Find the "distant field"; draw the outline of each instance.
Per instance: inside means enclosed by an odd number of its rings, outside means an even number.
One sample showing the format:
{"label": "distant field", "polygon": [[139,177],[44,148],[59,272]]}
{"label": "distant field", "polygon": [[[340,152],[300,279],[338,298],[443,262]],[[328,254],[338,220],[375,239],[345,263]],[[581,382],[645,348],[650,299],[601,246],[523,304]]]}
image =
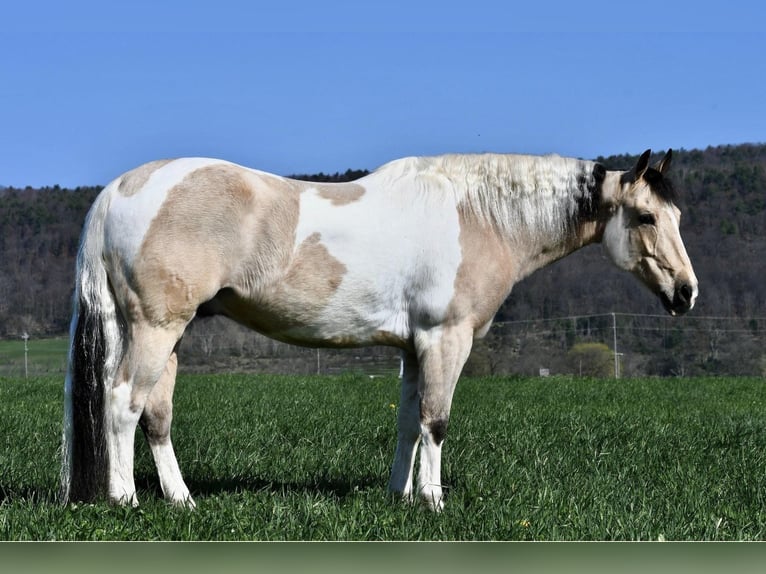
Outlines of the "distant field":
{"label": "distant field", "polygon": [[[30,376],[45,375],[57,373],[62,375],[66,369],[68,337],[63,337],[42,339],[29,339],[28,344],[27,370]],[[24,359],[24,342],[21,338],[17,340],[0,340],[0,376],[12,377],[16,376],[23,377],[25,372]]]}
{"label": "distant field", "polygon": [[137,440],[137,481],[141,506],[136,510],[102,504],[60,506],[56,501],[62,392],[61,377],[0,378],[0,540],[709,540],[766,540],[766,386],[759,378],[602,380],[566,378],[530,379],[468,379],[459,383],[443,462],[448,506],[441,515],[390,500],[385,489],[394,448],[398,384],[397,378],[199,375],[181,377],[177,388],[174,439],[180,464],[199,507],[194,513],[171,508],[160,499],[158,482],[144,440]]}

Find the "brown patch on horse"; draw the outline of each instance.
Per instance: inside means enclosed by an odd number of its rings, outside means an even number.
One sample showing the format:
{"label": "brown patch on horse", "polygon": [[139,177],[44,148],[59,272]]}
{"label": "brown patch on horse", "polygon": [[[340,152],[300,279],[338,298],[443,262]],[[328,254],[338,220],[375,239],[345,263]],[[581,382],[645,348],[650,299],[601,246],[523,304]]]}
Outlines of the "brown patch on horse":
{"label": "brown patch on horse", "polygon": [[172,161],[170,158],[163,160],[158,160],[150,162],[136,168],[121,177],[118,187],[118,192],[125,197],[131,196],[139,192],[144,186],[152,174]]}
{"label": "brown patch on horse", "polygon": [[297,223],[299,202],[297,194],[289,183],[277,177],[265,177],[237,166],[223,164],[203,167],[188,174],[183,181],[171,189],[147,232],[133,270],[133,279],[146,318],[152,325],[190,320],[201,303],[213,298],[220,289],[228,286],[244,291],[251,291],[268,282],[270,276],[278,275],[281,267],[288,261]]}
{"label": "brown patch on horse", "polygon": [[[222,305],[223,313],[262,333],[287,342],[293,342],[293,333],[311,325],[320,317],[329,300],[338,289],[347,270],[346,266],[332,255],[321,241],[320,233],[312,233],[295,250],[288,262],[272,282],[257,290],[248,292],[240,288],[224,291],[217,298]],[[351,340],[329,343],[330,346],[354,346]],[[294,342],[301,342],[302,336],[297,336]]]}
{"label": "brown patch on horse", "polygon": [[458,323],[468,320],[475,332],[487,327],[499,307],[507,296],[518,272],[511,247],[496,231],[490,223],[482,221],[464,209],[459,209],[460,230],[459,239],[461,247],[462,257],[454,283],[454,295],[447,312],[447,320]]}
{"label": "brown patch on horse", "polygon": [[331,255],[325,246],[321,242],[321,235],[317,231],[307,237],[300,245],[285,277],[285,282],[289,288],[305,292],[314,299],[321,300],[327,300],[338,288],[346,271],[346,266]]}
{"label": "brown patch on horse", "polygon": [[316,189],[320,197],[331,201],[334,206],[343,206],[354,202],[360,199],[366,191],[364,187],[358,184],[350,183],[344,183],[342,184],[318,184],[312,185],[310,189]]}

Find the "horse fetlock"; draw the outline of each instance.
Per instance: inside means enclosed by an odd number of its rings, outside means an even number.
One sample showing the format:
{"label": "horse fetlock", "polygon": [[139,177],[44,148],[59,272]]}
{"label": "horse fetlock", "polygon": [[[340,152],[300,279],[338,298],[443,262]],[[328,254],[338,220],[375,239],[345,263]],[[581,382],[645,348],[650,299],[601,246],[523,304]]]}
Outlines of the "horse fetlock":
{"label": "horse fetlock", "polygon": [[448,420],[445,418],[441,419],[437,419],[430,422],[425,425],[428,429],[435,445],[439,446],[445,441],[448,425]]}

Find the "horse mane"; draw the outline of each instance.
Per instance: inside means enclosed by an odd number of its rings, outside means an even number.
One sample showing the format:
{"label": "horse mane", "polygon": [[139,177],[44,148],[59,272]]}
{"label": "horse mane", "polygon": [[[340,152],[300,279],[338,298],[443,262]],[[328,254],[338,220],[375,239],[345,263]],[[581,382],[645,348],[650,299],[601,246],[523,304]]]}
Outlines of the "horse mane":
{"label": "horse mane", "polygon": [[467,154],[407,158],[382,166],[394,180],[407,176],[414,177],[420,192],[426,194],[451,192],[460,210],[465,214],[487,222],[509,237],[517,231],[552,234],[558,237],[567,233],[581,221],[594,215],[600,199],[600,186],[606,173],[604,167],[594,162],[554,155],[538,156],[510,154]]}

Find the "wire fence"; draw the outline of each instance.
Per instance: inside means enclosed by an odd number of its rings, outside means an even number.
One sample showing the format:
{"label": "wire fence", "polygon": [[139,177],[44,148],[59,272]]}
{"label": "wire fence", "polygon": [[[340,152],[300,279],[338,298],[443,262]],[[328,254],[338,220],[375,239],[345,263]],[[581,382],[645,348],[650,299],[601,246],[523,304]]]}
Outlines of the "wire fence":
{"label": "wire fence", "polygon": [[495,374],[523,374],[556,373],[622,376],[761,375],[765,371],[766,317],[754,318],[698,316],[671,317],[666,315],[611,313],[501,322],[494,325],[486,339],[475,346],[474,355],[479,355],[479,363],[475,368]]}
{"label": "wire fence", "polygon": [[[766,317],[683,316],[636,314],[614,312],[597,314],[496,322],[483,340],[476,341],[465,371],[469,375],[504,375],[577,374],[597,376],[684,376],[762,375],[766,370]],[[400,369],[400,354],[396,349],[381,347],[354,349],[309,349],[282,344],[241,328],[236,332],[194,328],[187,336],[181,351],[181,360],[189,370],[238,369],[258,372],[335,374],[345,372],[363,372],[371,376],[398,374]]]}
{"label": "wire fence", "polygon": [[[647,376],[760,376],[766,374],[766,317],[687,316],[676,318],[664,315],[616,313],[598,314],[496,322],[484,339],[475,342],[471,356],[464,370],[467,375],[539,375],[567,374],[610,377]],[[238,372],[300,374],[335,374],[355,372],[372,376],[397,376],[400,371],[400,354],[397,349],[386,347],[347,349],[314,349],[282,344],[219,318],[191,324],[179,348],[180,372]],[[66,366],[66,338],[38,339],[33,335],[27,340],[0,341],[0,376],[17,377],[64,373]]]}

